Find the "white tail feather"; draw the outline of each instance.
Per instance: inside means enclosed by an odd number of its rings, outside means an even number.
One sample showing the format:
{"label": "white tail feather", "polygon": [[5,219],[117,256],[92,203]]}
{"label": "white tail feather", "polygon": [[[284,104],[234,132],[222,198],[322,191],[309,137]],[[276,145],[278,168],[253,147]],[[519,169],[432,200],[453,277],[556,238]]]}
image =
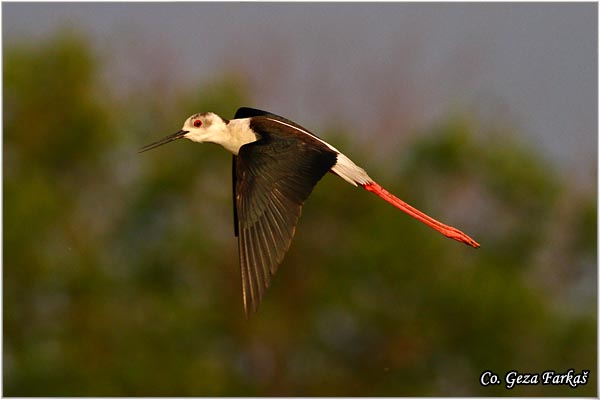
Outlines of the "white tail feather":
{"label": "white tail feather", "polygon": [[355,186],[369,184],[372,180],[363,168],[359,167],[346,156],[341,153],[337,153],[337,161],[335,165],[330,170],[349,183]]}

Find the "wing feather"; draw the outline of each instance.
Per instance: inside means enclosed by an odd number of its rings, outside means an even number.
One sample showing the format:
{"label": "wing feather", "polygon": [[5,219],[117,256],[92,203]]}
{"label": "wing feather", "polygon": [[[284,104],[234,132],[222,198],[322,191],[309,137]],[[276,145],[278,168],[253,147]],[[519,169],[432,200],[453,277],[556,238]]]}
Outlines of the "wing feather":
{"label": "wing feather", "polygon": [[269,250],[275,246],[275,242],[271,235],[271,229],[267,226],[265,226],[268,220],[265,212],[265,218],[258,221],[260,235],[257,239],[260,244],[262,248],[262,251],[265,257],[263,268],[264,274],[268,277],[268,281],[266,283],[267,287],[269,287],[271,280],[271,276],[273,265],[276,265],[277,261],[273,256],[273,252]]}
{"label": "wing feather", "polygon": [[255,268],[259,292],[259,300],[261,300],[264,292],[264,288],[268,287],[268,283],[267,280],[269,279],[268,274],[264,274],[265,263],[266,265],[265,258],[263,252],[261,248],[261,242],[258,231],[258,227],[260,220],[258,220],[256,224],[250,228],[250,238],[255,257],[256,267]]}
{"label": "wing feather", "polygon": [[247,231],[242,231],[239,236],[242,250],[240,257],[242,269],[246,270],[245,271],[245,281],[243,281],[245,288],[244,292],[247,297],[244,301],[245,304],[249,304],[252,308],[255,302],[254,281],[250,267],[251,259],[251,255],[248,249]]}
{"label": "wing feather", "polygon": [[271,253],[270,249],[273,245],[267,237],[266,234],[269,228],[265,226],[264,227],[265,219],[260,219],[257,224],[257,234],[255,238],[257,245],[258,243],[260,254],[261,254],[262,270],[265,286],[267,289],[270,285],[271,278],[270,271],[270,267],[273,261],[271,257]]}
{"label": "wing feather", "polygon": [[267,119],[254,115],[250,126],[260,134],[260,140],[242,146],[234,160],[235,194],[234,221],[239,243],[239,252],[245,311],[248,316],[249,310],[256,311],[265,291],[271,285],[271,278],[276,272],[290,246],[303,205],[316,184],[331,167],[335,165],[337,154],[314,138],[293,128],[280,124],[274,130]]}
{"label": "wing feather", "polygon": [[238,237],[238,251],[240,259],[240,266],[242,282],[242,290],[244,310],[248,310],[248,300],[251,296],[250,289],[250,279],[248,273],[248,268],[246,250],[245,251],[246,242],[239,239],[239,234]]}

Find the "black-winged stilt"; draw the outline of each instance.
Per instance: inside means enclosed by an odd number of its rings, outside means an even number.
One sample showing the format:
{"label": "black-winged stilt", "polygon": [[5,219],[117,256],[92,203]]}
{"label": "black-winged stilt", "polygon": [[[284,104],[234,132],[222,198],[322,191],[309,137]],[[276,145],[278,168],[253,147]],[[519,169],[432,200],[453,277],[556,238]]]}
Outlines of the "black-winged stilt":
{"label": "black-winged stilt", "polygon": [[354,186],[360,186],[375,194],[396,207],[448,237],[476,248],[480,245],[460,230],[437,221],[397,198],[371,179],[366,172],[338,150],[301,126],[283,117],[264,111],[245,107],[238,109],[233,120],[226,120],[213,113],[201,113],[193,115],[186,120],[181,130],[161,140],[139,149],[143,152],[178,139],[185,138],[199,143],[208,142],[219,144],[233,154],[233,191],[234,229],[237,236],[241,271],[244,309],[247,317],[249,310],[256,311],[266,289],[290,246],[304,201],[308,198],[317,182],[328,172],[332,172]]}

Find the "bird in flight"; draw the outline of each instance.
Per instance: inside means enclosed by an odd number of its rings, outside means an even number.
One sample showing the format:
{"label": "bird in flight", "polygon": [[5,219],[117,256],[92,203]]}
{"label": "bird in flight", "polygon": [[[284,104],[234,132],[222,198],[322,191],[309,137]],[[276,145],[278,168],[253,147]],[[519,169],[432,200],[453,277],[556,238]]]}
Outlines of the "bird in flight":
{"label": "bird in flight", "polygon": [[185,121],[181,130],[161,140],[141,148],[140,153],[179,139],[185,138],[200,143],[207,142],[219,144],[233,154],[232,172],[233,188],[233,214],[235,235],[238,239],[238,248],[242,282],[243,301],[246,318],[250,311],[256,311],[266,290],[290,246],[303,205],[318,181],[329,171],[352,185],[361,187],[375,194],[389,203],[448,237],[476,248],[480,245],[460,230],[437,221],[394,196],[369,177],[365,171],[337,149],[301,126],[287,119],[269,112],[246,107],[238,108],[233,120],[228,120],[210,112],[194,114]]}

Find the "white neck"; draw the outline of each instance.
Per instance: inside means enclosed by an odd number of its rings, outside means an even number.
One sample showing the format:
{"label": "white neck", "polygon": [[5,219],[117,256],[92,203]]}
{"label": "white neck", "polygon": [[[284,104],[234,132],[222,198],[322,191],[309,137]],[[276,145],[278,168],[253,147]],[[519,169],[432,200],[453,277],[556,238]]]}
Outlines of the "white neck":
{"label": "white neck", "polygon": [[227,124],[227,128],[223,135],[219,138],[223,140],[214,141],[222,146],[236,156],[239,152],[240,147],[248,143],[254,142],[258,139],[255,133],[250,129],[249,122],[250,121],[247,117],[246,119],[236,119],[232,120]]}

